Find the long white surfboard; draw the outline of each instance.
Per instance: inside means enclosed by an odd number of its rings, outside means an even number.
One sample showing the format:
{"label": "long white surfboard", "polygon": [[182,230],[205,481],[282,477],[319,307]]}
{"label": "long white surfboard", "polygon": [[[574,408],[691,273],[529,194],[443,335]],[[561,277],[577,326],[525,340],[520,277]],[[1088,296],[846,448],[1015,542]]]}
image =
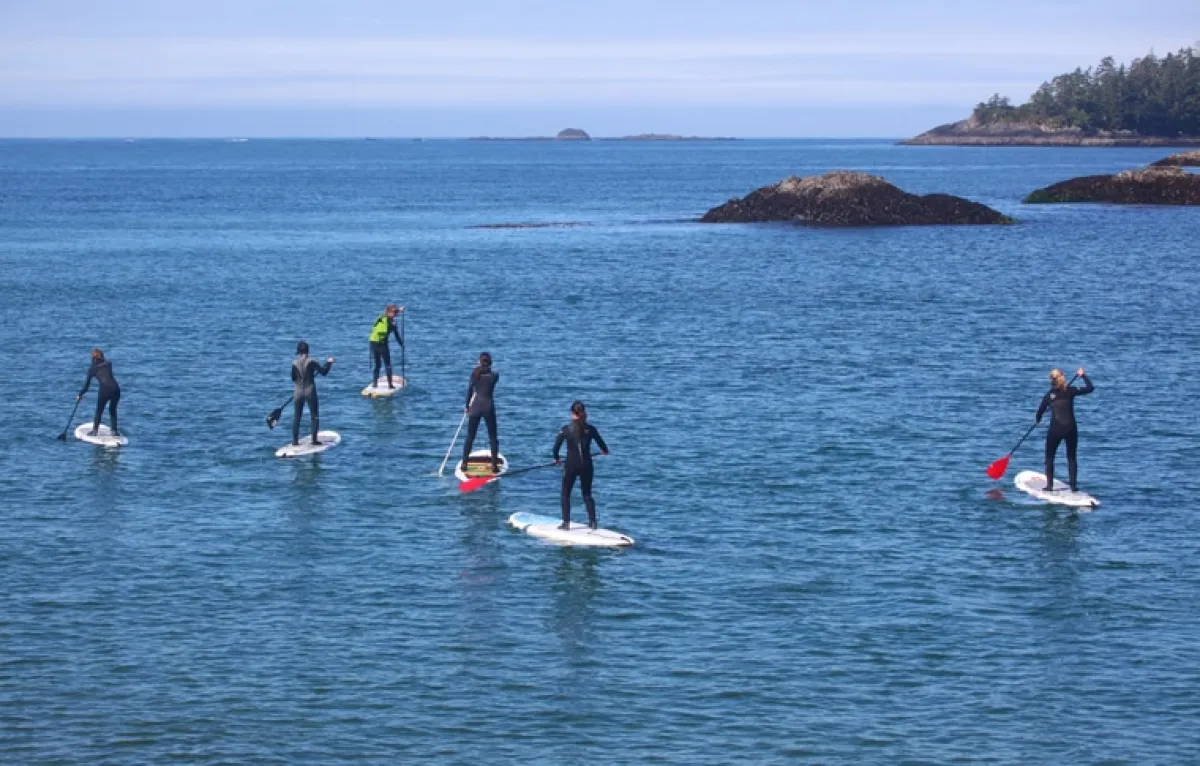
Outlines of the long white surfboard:
{"label": "long white surfboard", "polygon": [[1034,471],[1022,471],[1015,476],[1014,483],[1017,488],[1036,498],[1045,502],[1064,505],[1085,510],[1089,510],[1100,505],[1100,501],[1085,492],[1071,492],[1067,484],[1055,480],[1053,488],[1047,489],[1045,475]]}
{"label": "long white surfboard", "polygon": [[275,456],[279,458],[290,458],[316,454],[326,451],[338,445],[342,439],[336,431],[318,431],[319,444],[312,444],[310,435],[303,435],[298,445],[287,444],[275,451]]}
{"label": "long white surfboard", "polygon": [[535,537],[563,545],[601,547],[627,547],[635,544],[634,538],[605,528],[591,529],[585,524],[579,524],[572,522],[568,530],[559,529],[561,519],[524,512],[516,512],[509,517],[510,525]]}
{"label": "long white surfboard", "polygon": [[75,428],[74,435],[78,440],[99,446],[110,448],[120,447],[128,444],[127,438],[123,435],[115,435],[108,426],[102,424],[98,427],[96,435],[90,435],[91,423],[85,423]]}
{"label": "long white surfboard", "polygon": [[392,382],[393,388],[389,388],[387,377],[385,376],[379,378],[372,384],[363,389],[361,393],[363,397],[376,398],[386,398],[394,395],[407,386],[407,380],[398,375],[392,375]]}
{"label": "long white surfboard", "polygon": [[501,454],[497,455],[500,469],[499,474],[493,474],[491,466],[491,454],[490,449],[480,449],[470,452],[471,461],[464,470],[463,461],[459,461],[455,468],[454,475],[461,482],[466,481],[471,478],[501,476],[508,471],[508,460]]}

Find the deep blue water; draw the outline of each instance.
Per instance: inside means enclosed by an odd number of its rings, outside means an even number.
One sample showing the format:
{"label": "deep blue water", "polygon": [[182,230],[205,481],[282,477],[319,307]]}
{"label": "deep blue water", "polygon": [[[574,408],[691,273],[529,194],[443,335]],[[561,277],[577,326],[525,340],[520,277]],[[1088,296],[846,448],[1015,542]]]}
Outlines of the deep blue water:
{"label": "deep blue water", "polygon": [[[903,148],[880,142],[752,142],[667,145],[427,142],[0,142],[0,391],[6,447],[0,454],[0,757],[12,763],[398,763],[1195,763],[1200,754],[1199,328],[1198,210],[1020,205],[1023,194],[1059,179],[1141,165],[1165,150]],[[457,423],[473,358],[485,348],[496,357],[501,446],[515,468],[543,462],[572,399],[583,398],[614,454],[596,464],[600,522],[637,537],[637,548],[617,553],[547,547],[505,525],[514,510],[556,513],[557,474],[541,470],[464,497],[435,471]],[[1018,226],[834,231],[689,224],[708,207],[785,176],[835,168],[875,171],[908,190],[966,195],[1019,217]],[[1040,465],[1040,434],[1019,451],[1003,484],[983,475],[1030,423],[1050,367],[1088,367],[1098,390],[1079,402],[1081,483],[1105,504],[1081,516],[1027,502],[1010,488],[1015,471]],[[320,384],[323,426],[341,432],[344,445],[314,460],[275,460],[290,420],[269,432],[263,417],[287,397],[290,354],[298,338],[339,362]],[[57,440],[95,345],[113,359],[130,446],[115,453]],[[391,401],[364,401],[369,325],[387,301],[406,304],[410,390]],[[585,226],[491,231],[475,224],[558,221]]]}

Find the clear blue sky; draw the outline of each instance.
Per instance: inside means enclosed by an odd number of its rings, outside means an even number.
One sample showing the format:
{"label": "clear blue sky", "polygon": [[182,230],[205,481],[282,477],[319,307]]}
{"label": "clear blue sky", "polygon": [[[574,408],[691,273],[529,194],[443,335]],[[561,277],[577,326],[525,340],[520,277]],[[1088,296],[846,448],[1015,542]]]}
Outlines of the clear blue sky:
{"label": "clear blue sky", "polygon": [[535,0],[376,1],[237,0],[0,0],[0,136],[408,136],[545,135],[575,125],[599,136],[651,132],[749,136],[902,136],[966,115],[973,104],[997,91],[1022,101],[1043,79],[1111,54],[1121,60],[1191,45],[1200,37],[1200,0],[1161,0],[1147,7],[1127,0],[981,2],[933,0],[888,1],[622,0],[588,3]]}

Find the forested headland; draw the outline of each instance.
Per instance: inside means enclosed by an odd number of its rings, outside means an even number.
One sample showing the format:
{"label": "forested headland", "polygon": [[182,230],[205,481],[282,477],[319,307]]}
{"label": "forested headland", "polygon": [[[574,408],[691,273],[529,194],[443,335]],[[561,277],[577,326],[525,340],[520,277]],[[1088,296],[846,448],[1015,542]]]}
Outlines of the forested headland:
{"label": "forested headland", "polygon": [[1161,56],[1150,54],[1124,65],[1107,56],[1096,66],[1061,74],[1042,84],[1024,104],[1014,105],[1009,98],[998,93],[977,105],[969,119],[941,126],[910,140],[909,143],[942,143],[995,144],[1042,143],[1095,145],[1166,144],[1200,144],[1200,44]]}

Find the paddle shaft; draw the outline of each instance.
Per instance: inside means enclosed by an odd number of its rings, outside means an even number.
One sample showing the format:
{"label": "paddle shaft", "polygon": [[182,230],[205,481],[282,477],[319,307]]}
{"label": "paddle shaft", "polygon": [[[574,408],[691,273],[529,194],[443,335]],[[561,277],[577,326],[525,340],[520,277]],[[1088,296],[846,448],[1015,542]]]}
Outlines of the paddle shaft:
{"label": "paddle shaft", "polygon": [[406,353],[405,330],[405,313],[401,311],[401,326],[400,330],[401,344],[401,369],[402,367],[401,377],[404,382],[404,385],[407,386],[406,368]]}
{"label": "paddle shaft", "polygon": [[[464,412],[450,444],[438,471],[438,476],[444,475],[444,468],[449,459],[457,440],[459,434],[463,426],[466,422],[468,414]],[[473,403],[474,395],[471,400]]]}
{"label": "paddle shaft", "polygon": [[61,433],[57,438],[61,440],[65,440],[68,431],[76,413],[79,405],[83,397],[77,397],[76,401],[66,425]]}

